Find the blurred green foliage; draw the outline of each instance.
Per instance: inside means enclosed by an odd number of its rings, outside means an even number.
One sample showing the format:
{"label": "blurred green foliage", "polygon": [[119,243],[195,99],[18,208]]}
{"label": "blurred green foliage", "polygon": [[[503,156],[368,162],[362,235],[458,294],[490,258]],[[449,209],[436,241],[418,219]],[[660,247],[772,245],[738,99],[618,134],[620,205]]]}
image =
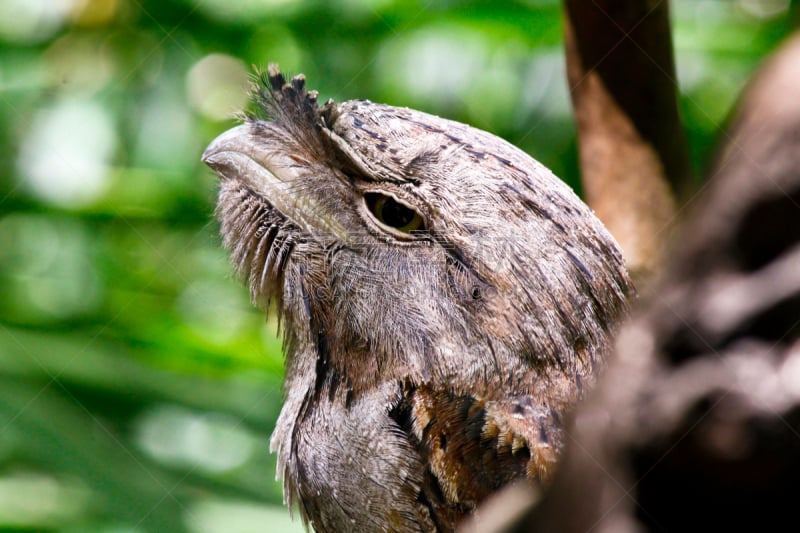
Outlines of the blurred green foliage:
{"label": "blurred green foliage", "polygon": [[[0,200],[0,531],[227,533],[302,530],[285,511],[267,441],[280,408],[282,360],[274,323],[248,304],[246,292],[231,275],[212,220],[216,179],[198,160],[212,137],[235,123],[229,117],[242,107],[251,66],[277,61],[286,72],[304,72],[323,99],[365,98],[424,110],[488,129],[524,148],[577,188],[575,141],[563,64],[561,16],[558,0],[478,1],[311,0],[2,0],[0,8]],[[683,111],[697,169],[707,156],[717,130],[756,63],[789,31],[789,0],[683,0],[672,3]]]}

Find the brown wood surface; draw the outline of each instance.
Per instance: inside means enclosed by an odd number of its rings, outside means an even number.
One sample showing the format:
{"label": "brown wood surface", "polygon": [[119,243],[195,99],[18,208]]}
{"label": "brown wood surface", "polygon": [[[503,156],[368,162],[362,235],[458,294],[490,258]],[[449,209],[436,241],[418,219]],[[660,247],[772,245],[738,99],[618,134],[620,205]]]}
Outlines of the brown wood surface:
{"label": "brown wood surface", "polygon": [[678,112],[676,80],[667,1],[565,0],[565,34],[568,77],[578,129],[580,160],[585,198],[620,243],[634,279],[642,289],[661,264],[671,227],[676,221],[676,198],[690,187],[691,181],[687,145]]}

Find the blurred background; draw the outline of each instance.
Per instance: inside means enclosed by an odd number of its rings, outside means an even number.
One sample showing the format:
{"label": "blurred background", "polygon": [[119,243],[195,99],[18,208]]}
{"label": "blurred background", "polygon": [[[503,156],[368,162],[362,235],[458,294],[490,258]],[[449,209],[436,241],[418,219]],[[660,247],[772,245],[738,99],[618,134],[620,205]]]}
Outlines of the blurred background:
{"label": "blurred background", "polygon": [[[268,442],[281,402],[282,355],[274,321],[249,305],[246,291],[232,276],[212,218],[216,186],[213,174],[200,163],[200,154],[213,136],[234,125],[233,113],[247,107],[246,90],[253,68],[275,60],[288,73],[304,72],[322,100],[361,98],[420,109],[487,129],[522,147],[578,189],[575,140],[563,63],[560,6],[558,0],[497,1],[281,0],[0,0],[0,291],[0,531],[232,533],[303,530],[284,507]],[[697,170],[701,169],[734,99],[756,65],[789,31],[794,5],[790,0],[675,0],[672,5],[681,105]]]}

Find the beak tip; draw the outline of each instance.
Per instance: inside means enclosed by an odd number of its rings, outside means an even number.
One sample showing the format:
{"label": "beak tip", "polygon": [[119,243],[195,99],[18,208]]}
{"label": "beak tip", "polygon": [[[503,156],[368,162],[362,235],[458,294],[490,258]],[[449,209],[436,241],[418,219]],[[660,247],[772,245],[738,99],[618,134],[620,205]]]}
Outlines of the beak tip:
{"label": "beak tip", "polygon": [[201,161],[219,174],[221,169],[230,164],[234,153],[246,153],[252,151],[251,131],[248,125],[240,125],[224,132],[210,142],[201,157]]}
{"label": "beak tip", "polygon": [[217,161],[214,156],[218,153],[213,142],[203,153],[201,157],[201,161],[205,164],[213,169],[215,168]]}

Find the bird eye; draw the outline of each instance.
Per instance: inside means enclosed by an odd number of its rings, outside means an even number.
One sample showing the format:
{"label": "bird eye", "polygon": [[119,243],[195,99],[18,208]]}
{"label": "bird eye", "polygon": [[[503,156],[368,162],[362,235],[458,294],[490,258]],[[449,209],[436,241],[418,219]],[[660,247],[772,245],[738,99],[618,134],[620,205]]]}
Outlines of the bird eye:
{"label": "bird eye", "polygon": [[379,193],[366,193],[365,198],[366,204],[372,214],[380,223],[403,233],[411,233],[420,230],[425,230],[422,216],[412,208],[400,202],[391,196],[384,195]]}

